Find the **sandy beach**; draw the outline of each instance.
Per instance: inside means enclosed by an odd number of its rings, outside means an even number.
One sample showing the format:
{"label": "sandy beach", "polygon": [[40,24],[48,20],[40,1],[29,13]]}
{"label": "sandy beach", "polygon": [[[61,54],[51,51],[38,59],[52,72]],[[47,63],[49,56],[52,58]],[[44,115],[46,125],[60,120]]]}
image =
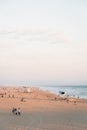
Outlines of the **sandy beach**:
{"label": "sandy beach", "polygon": [[[67,99],[63,99],[58,96],[58,95],[51,93],[47,91],[43,91],[36,88],[32,88],[31,91],[27,92],[25,88],[20,87],[0,87],[0,130],[87,130],[87,100],[83,99],[75,99],[69,98],[67,103]],[[12,109],[13,107],[22,109],[21,110],[21,115],[15,115],[12,113]]]}

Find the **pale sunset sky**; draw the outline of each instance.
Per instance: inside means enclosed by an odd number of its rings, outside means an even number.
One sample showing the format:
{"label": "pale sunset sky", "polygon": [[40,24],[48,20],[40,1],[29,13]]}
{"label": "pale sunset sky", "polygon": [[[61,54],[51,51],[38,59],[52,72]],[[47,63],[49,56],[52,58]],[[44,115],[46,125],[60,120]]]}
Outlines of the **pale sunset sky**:
{"label": "pale sunset sky", "polygon": [[53,85],[87,85],[87,0],[0,0],[0,85],[28,85],[32,84],[37,85],[41,84],[42,85],[46,84]]}

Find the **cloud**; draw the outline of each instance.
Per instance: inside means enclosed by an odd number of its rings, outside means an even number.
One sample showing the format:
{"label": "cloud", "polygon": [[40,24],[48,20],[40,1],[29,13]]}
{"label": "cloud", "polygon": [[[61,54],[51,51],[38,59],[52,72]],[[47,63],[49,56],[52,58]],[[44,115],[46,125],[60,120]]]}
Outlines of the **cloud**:
{"label": "cloud", "polygon": [[0,40],[8,40],[8,41],[12,40],[14,43],[14,41],[19,42],[24,41],[25,43],[28,42],[28,43],[31,42],[29,43],[33,42],[36,43],[34,42],[39,42],[43,43],[44,42],[56,44],[63,43],[68,43],[70,42],[69,38],[62,33],[62,34],[57,31],[58,30],[43,29],[35,29],[37,30],[31,29],[25,29],[21,30],[0,30]]}

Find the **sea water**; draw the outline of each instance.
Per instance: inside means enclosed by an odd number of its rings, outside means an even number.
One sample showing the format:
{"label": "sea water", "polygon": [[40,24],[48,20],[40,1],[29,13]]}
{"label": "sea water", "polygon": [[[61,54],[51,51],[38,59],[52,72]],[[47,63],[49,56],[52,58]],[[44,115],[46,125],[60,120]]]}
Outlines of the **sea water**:
{"label": "sea water", "polygon": [[65,92],[65,95],[68,95],[72,97],[76,97],[77,99],[77,97],[87,99],[87,86],[85,85],[86,86],[83,85],[79,86],[81,85],[75,86],[69,86],[71,85],[67,86],[57,86],[53,85],[51,86],[45,85],[40,87],[41,89],[49,91],[54,93],[59,94],[60,90],[61,91]]}

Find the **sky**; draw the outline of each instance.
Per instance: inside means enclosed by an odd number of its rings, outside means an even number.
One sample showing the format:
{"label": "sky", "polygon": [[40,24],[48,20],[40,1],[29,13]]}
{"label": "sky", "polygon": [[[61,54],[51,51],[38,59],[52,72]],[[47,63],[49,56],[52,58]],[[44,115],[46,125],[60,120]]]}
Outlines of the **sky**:
{"label": "sky", "polygon": [[87,85],[87,1],[85,0],[31,0],[0,0],[0,85],[43,85]]}

